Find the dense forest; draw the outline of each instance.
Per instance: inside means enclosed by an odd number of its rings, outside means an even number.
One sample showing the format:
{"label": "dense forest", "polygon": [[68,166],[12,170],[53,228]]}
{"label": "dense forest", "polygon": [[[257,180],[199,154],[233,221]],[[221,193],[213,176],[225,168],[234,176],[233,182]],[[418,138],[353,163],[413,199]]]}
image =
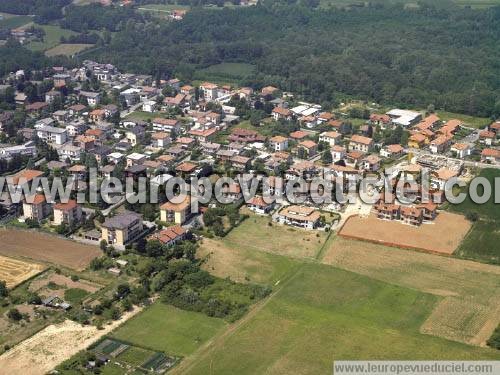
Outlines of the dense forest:
{"label": "dense forest", "polygon": [[174,73],[186,79],[192,78],[196,69],[223,62],[242,62],[254,64],[258,67],[256,74],[241,82],[257,87],[267,84],[274,84],[285,90],[297,92],[307,99],[333,103],[345,94],[381,102],[412,106],[426,106],[430,104],[452,111],[485,116],[500,113],[500,7],[481,10],[454,8],[439,9],[423,4],[417,9],[409,9],[396,5],[386,6],[378,5],[342,10],[323,10],[276,1],[269,1],[254,7],[214,10],[195,8],[180,22],[128,22],[113,38],[108,48],[100,49],[94,57],[102,61],[112,62],[124,70],[146,73]]}
{"label": "dense forest", "polygon": [[62,11],[63,7],[71,3],[73,0],[21,0],[23,1],[15,0],[0,0],[0,12],[3,12],[20,15],[35,15],[35,21],[38,23],[46,23],[63,17],[63,13]]}
{"label": "dense forest", "polygon": [[[300,95],[305,99],[328,105],[344,100],[346,96],[395,105],[411,107],[426,107],[431,104],[437,108],[479,116],[500,116],[500,7],[477,10],[448,6],[436,6],[423,2],[416,8],[408,8],[403,5],[374,3],[349,9],[320,9],[316,0],[262,0],[258,6],[215,9],[194,6],[182,21],[172,22],[126,7],[103,7],[98,4],[65,7],[64,18],[52,22],[81,33],[78,37],[87,40],[99,38],[95,31],[107,30],[102,35],[106,47],[87,53],[85,57],[115,64],[123,71],[152,74],[157,78],[174,75],[186,81],[192,80],[197,72],[211,65],[227,62],[251,63],[256,67],[255,72],[241,78],[239,83],[257,88],[271,84]],[[0,75],[17,68],[46,66],[49,62],[40,55],[16,50],[18,47],[8,46],[0,52]],[[61,8],[67,1],[29,0],[23,3],[1,0],[0,11],[15,7],[15,13],[36,11],[49,4]],[[197,1],[187,1],[192,5],[198,5]],[[200,6],[210,1],[200,1]]]}

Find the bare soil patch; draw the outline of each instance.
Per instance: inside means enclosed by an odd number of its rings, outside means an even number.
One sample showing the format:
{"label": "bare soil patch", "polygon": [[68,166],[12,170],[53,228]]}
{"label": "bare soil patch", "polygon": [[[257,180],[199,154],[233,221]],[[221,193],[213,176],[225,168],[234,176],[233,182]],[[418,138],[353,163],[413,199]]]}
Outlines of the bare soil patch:
{"label": "bare soil patch", "polygon": [[83,350],[140,311],[140,308],[136,308],[131,312],[125,313],[120,320],[115,321],[99,330],[94,326],[83,326],[73,321],[67,320],[62,323],[48,326],[44,329],[0,356],[0,365],[3,373],[14,375],[23,375],[27,374],[36,375],[46,374],[60,363],[82,350]]}
{"label": "bare soil patch", "polygon": [[10,258],[2,256],[0,256],[0,280],[5,281],[8,288],[12,288],[20,284],[26,280],[30,278],[43,271],[46,267],[40,264]]}
{"label": "bare soil patch", "polygon": [[8,256],[20,256],[42,261],[50,262],[78,270],[82,270],[87,267],[91,260],[103,254],[98,247],[83,244],[57,237],[37,232],[8,229],[0,229],[0,254]]}
{"label": "bare soil patch", "polygon": [[339,233],[342,237],[368,241],[401,248],[420,250],[445,255],[452,255],[470,229],[471,225],[462,215],[453,214],[445,212],[441,212],[433,222],[424,224],[418,227],[408,225],[395,221],[380,220],[373,214],[367,217],[354,216],[349,218]]}

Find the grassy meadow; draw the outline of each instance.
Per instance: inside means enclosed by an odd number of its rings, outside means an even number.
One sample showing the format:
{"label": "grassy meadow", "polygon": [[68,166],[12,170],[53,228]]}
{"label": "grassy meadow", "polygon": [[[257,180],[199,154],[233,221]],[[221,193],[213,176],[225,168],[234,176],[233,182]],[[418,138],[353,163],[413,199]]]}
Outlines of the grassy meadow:
{"label": "grassy meadow", "polygon": [[[498,245],[500,241],[500,211],[498,205],[494,201],[495,188],[494,185],[495,178],[500,178],[500,170],[492,169],[483,169],[478,176],[486,178],[491,183],[492,191],[492,195],[489,201],[484,204],[475,204],[468,194],[465,201],[458,205],[449,204],[449,210],[464,214],[474,212],[479,215],[479,220],[475,222],[471,230],[455,253],[457,256],[489,263],[500,264],[500,254]],[[481,188],[478,193],[482,193]]]}
{"label": "grassy meadow", "polygon": [[231,335],[215,342],[209,350],[195,355],[188,361],[182,363],[175,373],[199,374],[212,373],[222,374],[285,373],[317,374],[331,372],[333,360],[340,359],[500,359],[500,352],[471,346],[420,333],[419,329],[440,299],[436,296],[389,284],[356,274],[331,267],[314,264],[305,264],[268,302],[260,311],[245,322]]}
{"label": "grassy meadow", "polygon": [[122,340],[141,347],[146,347],[152,350],[158,351],[162,351],[169,355],[184,356],[191,354],[200,346],[227,325],[222,319],[212,318],[200,313],[186,311],[158,302],[149,307],[143,312],[129,320],[110,335],[117,339]]}

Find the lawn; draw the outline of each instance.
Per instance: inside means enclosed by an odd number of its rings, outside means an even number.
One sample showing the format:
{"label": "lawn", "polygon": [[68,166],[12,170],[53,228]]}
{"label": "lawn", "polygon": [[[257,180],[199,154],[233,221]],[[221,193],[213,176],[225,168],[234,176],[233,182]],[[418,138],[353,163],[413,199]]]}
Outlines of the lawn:
{"label": "lawn", "polygon": [[46,51],[45,50],[45,55],[49,57],[61,55],[70,57],[84,50],[93,46],[93,44],[60,44],[56,46]]}
{"label": "lawn", "polygon": [[27,24],[31,22],[33,17],[29,16],[21,15],[16,15],[5,13],[0,12],[0,29],[7,29],[18,28]]}
{"label": "lawn", "polygon": [[316,231],[310,231],[283,225],[272,223],[270,217],[251,214],[250,217],[235,228],[223,239],[223,243],[230,248],[239,248],[256,251],[262,251],[280,255],[290,256],[296,258],[303,258],[314,259],[319,251],[327,236],[326,232]]}
{"label": "lawn", "polygon": [[134,120],[147,121],[157,117],[162,117],[157,114],[148,112],[139,111],[135,111],[131,113],[127,115],[126,114],[126,119],[129,120]]}
{"label": "lawn", "polygon": [[44,38],[43,42],[39,42],[33,41],[28,44],[28,48],[34,51],[45,51],[55,47],[60,44],[60,39],[62,36],[67,37],[78,34],[76,32],[69,30],[63,29],[59,26],[47,25],[34,25],[38,28],[42,28],[46,34]]}
{"label": "lawn", "polygon": [[152,350],[164,352],[169,355],[184,356],[191,354],[206,341],[212,337],[227,325],[222,319],[211,318],[202,313],[190,312],[178,309],[174,307],[157,302],[118,328],[111,336],[117,339],[125,341],[138,346],[148,348]]}
{"label": "lawn", "polygon": [[79,288],[71,288],[64,291],[64,299],[71,304],[75,305],[76,304],[83,300],[88,294],[89,296],[89,292]]}
{"label": "lawn", "polygon": [[500,352],[466,345],[419,333],[419,329],[439,300],[436,296],[392,285],[331,267],[307,263],[258,313],[237,329],[235,333],[216,342],[208,352],[201,353],[179,367],[179,373],[199,374],[214,373],[220,374],[287,373],[314,374],[331,372],[333,360],[366,359],[423,359],[500,359]]}
{"label": "lawn", "polygon": [[[491,123],[491,119],[487,118],[470,116],[462,114],[453,113],[444,111],[438,111],[436,113],[441,120],[446,121],[453,119],[457,119],[462,121],[466,126],[480,129],[485,127]],[[500,5],[500,0],[498,0],[498,1]]]}

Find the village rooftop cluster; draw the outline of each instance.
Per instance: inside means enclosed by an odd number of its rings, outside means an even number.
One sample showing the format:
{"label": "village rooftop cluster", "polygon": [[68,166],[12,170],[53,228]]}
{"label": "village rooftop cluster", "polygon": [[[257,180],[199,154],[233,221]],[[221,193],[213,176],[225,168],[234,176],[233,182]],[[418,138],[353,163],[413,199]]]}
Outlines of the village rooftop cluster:
{"label": "village rooftop cluster", "polygon": [[[124,248],[143,236],[152,236],[167,244],[182,240],[191,229],[203,226],[203,213],[219,204],[215,199],[202,202],[194,211],[189,193],[180,203],[164,198],[145,208],[140,205],[124,208],[127,195],[123,192],[117,193],[112,204],[100,200],[83,204],[77,197],[85,196],[103,180],[129,181],[136,188],[142,179],[162,190],[171,178],[186,183],[205,178],[214,184],[222,177],[232,177],[231,182],[221,186],[220,195],[239,207],[245,205],[257,214],[270,215],[275,222],[310,229],[328,230],[330,225],[324,222],[324,212],[344,213],[347,203],[331,202],[317,204],[309,194],[314,180],[319,177],[325,178],[343,192],[349,191],[350,183],[385,172],[388,183],[375,189],[388,199],[373,204],[369,207],[380,219],[397,220],[410,225],[419,225],[436,217],[440,204],[446,201],[445,186],[451,180],[463,185],[472,178],[470,167],[500,165],[499,135],[500,122],[493,122],[487,128],[477,130],[457,119],[443,121],[433,112],[395,109],[380,113],[376,105],[364,110],[362,123],[352,121],[353,112],[323,108],[319,104],[304,102],[274,86],[260,88],[236,87],[208,82],[192,85],[170,76],[155,80],[152,76],[120,72],[114,65],[84,61],[82,67],[70,70],[60,67],[34,72],[17,71],[10,74],[0,86],[0,93],[13,92],[17,108],[24,111],[25,117],[20,124],[14,111],[0,112],[0,129],[12,144],[1,144],[0,160],[7,177],[7,184],[29,186],[37,179],[71,181],[69,199],[49,200],[37,189],[22,202],[15,202],[4,188],[0,201],[3,219],[15,219],[33,226],[43,225],[88,243],[104,241],[117,248]],[[403,180],[416,187],[408,192],[414,199],[410,205],[396,198],[397,186]],[[251,197],[243,199],[242,185],[253,179],[259,181],[266,178],[266,191],[260,186]],[[102,214],[105,218],[101,225],[84,232],[78,229],[87,219]],[[426,203],[420,182],[423,170],[430,170],[428,192],[432,203]],[[22,91],[28,85],[37,85],[37,94]],[[264,198],[269,194],[279,197],[271,202]],[[292,195],[300,204],[282,198]]]}

